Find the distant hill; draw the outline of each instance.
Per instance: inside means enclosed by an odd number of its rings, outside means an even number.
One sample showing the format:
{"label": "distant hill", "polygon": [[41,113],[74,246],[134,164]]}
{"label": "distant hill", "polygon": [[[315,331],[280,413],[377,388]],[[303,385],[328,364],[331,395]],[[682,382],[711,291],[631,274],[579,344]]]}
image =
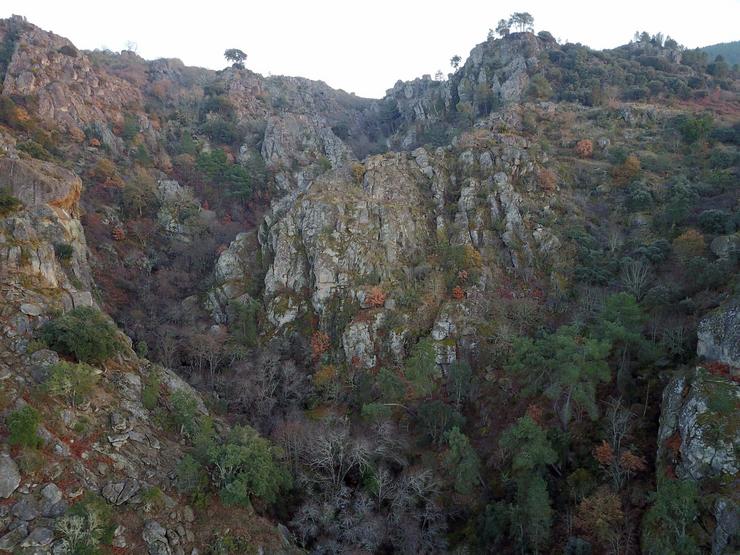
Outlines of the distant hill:
{"label": "distant hill", "polygon": [[731,65],[740,64],[740,41],[734,41],[732,42],[715,44],[701,48],[701,50],[706,51],[709,57],[709,61],[713,61],[717,55],[722,55],[727,63]]}

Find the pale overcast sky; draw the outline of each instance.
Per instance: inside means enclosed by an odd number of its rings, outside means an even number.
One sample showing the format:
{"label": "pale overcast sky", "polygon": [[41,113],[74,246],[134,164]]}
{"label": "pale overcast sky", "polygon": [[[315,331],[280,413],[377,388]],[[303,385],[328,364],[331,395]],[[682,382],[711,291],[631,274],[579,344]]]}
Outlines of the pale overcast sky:
{"label": "pale overcast sky", "polygon": [[118,52],[130,41],[137,44],[138,53],[146,58],[178,57],[188,64],[218,69],[224,67],[223,52],[226,48],[240,48],[248,54],[247,67],[257,72],[300,76],[326,81],[330,86],[368,97],[379,97],[399,79],[411,79],[440,69],[447,74],[451,55],[458,54],[465,58],[474,45],[485,40],[489,28],[515,11],[529,11],[535,18],[535,30],[548,30],[561,41],[580,42],[594,48],[608,48],[627,43],[637,29],[668,34],[689,48],[740,39],[740,0],[669,1],[637,0],[580,1],[412,0],[291,0],[231,1],[207,0],[198,2],[149,0],[106,1],[66,0],[1,0],[0,17],[18,14],[26,16],[31,23],[69,38],[83,49],[108,48]]}

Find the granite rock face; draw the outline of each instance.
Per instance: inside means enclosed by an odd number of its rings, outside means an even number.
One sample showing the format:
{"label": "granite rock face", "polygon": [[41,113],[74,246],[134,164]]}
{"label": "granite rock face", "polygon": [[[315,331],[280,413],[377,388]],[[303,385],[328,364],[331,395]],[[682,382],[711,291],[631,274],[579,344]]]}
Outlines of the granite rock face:
{"label": "granite rock face", "polygon": [[715,360],[727,364],[736,368],[740,368],[740,302],[735,302],[716,310],[701,321],[697,331],[698,342],[697,347],[697,354],[709,360]]}
{"label": "granite rock face", "polygon": [[0,456],[0,497],[7,498],[18,488],[21,480],[21,476],[18,467],[15,462],[9,454],[3,453]]}
{"label": "granite rock face", "polygon": [[2,91],[4,95],[35,96],[38,100],[38,116],[75,134],[80,140],[84,139],[83,127],[94,122],[121,121],[126,107],[135,104],[141,104],[141,92],[133,84],[108,73],[93,64],[88,54],[80,51],[67,39],[42,30],[28,23],[18,21],[19,35],[13,55],[8,66]]}

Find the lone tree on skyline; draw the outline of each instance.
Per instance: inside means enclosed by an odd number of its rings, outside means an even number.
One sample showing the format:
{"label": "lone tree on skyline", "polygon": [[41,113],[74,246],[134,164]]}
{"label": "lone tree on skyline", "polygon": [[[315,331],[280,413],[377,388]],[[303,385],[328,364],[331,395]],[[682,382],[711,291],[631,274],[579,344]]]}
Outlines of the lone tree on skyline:
{"label": "lone tree on skyline", "polygon": [[516,12],[511,15],[508,23],[518,28],[519,32],[532,31],[533,29],[534,19],[532,15],[527,12]]}
{"label": "lone tree on skyline", "polygon": [[247,54],[241,50],[232,48],[224,51],[224,56],[227,61],[232,62],[232,67],[239,69],[244,69],[244,62],[247,58]]}
{"label": "lone tree on skyline", "polygon": [[456,70],[459,66],[461,61],[461,57],[458,55],[454,55],[450,60],[451,66]]}

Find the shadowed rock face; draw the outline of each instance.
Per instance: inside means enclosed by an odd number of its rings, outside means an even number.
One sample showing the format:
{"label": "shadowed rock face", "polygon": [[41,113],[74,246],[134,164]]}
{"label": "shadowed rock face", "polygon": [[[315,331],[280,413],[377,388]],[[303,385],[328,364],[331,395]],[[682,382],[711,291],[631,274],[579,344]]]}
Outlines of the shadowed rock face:
{"label": "shadowed rock face", "polygon": [[736,303],[717,310],[703,319],[700,324],[697,331],[698,341],[697,354],[709,360],[715,360],[740,369],[740,303]]}

